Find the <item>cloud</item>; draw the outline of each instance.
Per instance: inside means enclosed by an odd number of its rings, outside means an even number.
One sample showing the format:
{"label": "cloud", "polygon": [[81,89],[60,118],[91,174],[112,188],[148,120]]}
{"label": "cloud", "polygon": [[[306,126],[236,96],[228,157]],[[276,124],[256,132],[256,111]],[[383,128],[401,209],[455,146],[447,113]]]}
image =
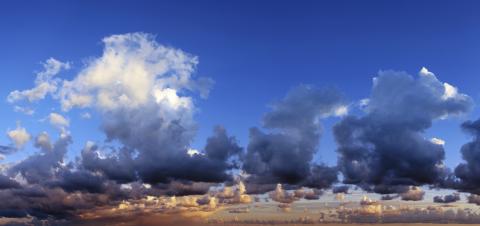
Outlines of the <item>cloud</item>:
{"label": "cloud", "polygon": [[198,62],[198,58],[180,50],[158,44],[155,40],[153,35],[142,33],[130,33],[119,35],[113,35],[103,39],[104,49],[102,56],[92,60],[73,81],[64,81],[60,95],[63,109],[68,110],[74,107],[81,107],[94,106],[103,111],[122,109],[135,109],[145,105],[154,104],[165,107],[165,111],[157,112],[166,115],[180,109],[188,109],[192,108],[191,98],[184,96],[179,96],[178,92],[186,90],[197,91],[206,95],[212,84],[202,79],[198,81],[192,79],[192,75]]}
{"label": "cloud", "polygon": [[280,203],[289,204],[299,199],[294,194],[287,191],[283,190],[283,189],[281,184],[277,184],[276,189],[273,191],[269,193],[269,197],[273,200]]}
{"label": "cloud", "polygon": [[236,204],[242,204],[251,203],[252,199],[250,195],[246,194],[246,188],[243,182],[239,180],[234,190],[232,187],[226,186],[219,192],[214,195],[217,199],[219,203]]}
{"label": "cloud", "polygon": [[404,192],[400,194],[401,199],[405,201],[418,201],[423,200],[425,193],[420,187],[413,186],[409,186],[407,191]]}
{"label": "cloud", "polygon": [[25,128],[21,127],[20,123],[18,123],[17,126],[17,128],[13,130],[7,131],[7,135],[8,137],[13,143],[17,149],[22,149],[29,140],[30,142],[31,136],[27,131]]}
{"label": "cloud", "polygon": [[334,194],[339,193],[348,193],[350,187],[347,185],[343,185],[339,186],[333,187],[332,191]]}
{"label": "cloud", "polygon": [[[310,86],[302,85],[291,89],[284,98],[272,105],[272,110],[263,116],[263,126],[274,132],[266,133],[257,128],[250,128],[250,139],[246,154],[243,160],[243,168],[250,176],[249,183],[272,184],[280,183],[297,184],[319,188],[327,187],[336,180],[336,170],[322,165],[312,164],[312,159],[317,150],[322,131],[319,120],[337,114],[339,108],[345,108],[343,97],[339,92],[333,89],[318,89]],[[328,173],[326,177],[321,173]]]}
{"label": "cloud", "polygon": [[63,166],[64,155],[66,154],[68,145],[71,143],[71,137],[67,135],[63,135],[53,144],[50,143],[48,135],[45,133],[41,133],[36,139],[35,146],[41,149],[41,152],[30,156],[22,161],[13,166],[9,170],[9,175],[16,175],[18,172],[29,183],[35,183],[35,184],[47,181],[53,178]]}
{"label": "cloud", "polygon": [[7,155],[12,153],[16,151],[16,148],[10,146],[6,146],[0,145],[0,155]]}
{"label": "cloud", "polygon": [[67,119],[63,116],[60,114],[54,112],[49,114],[48,118],[51,125],[63,131],[67,127],[68,127],[70,123],[68,119]]}
{"label": "cloud", "polygon": [[480,180],[480,163],[477,161],[480,157],[480,119],[475,121],[466,121],[461,125],[462,129],[473,136],[472,141],[468,142],[461,147],[461,151],[462,157],[465,162],[460,164],[456,167],[454,173],[458,179],[448,185],[458,189],[465,191],[471,192],[476,194],[480,194],[480,188],[479,190]]}
{"label": "cloud", "polygon": [[465,113],[471,109],[473,104],[471,98],[464,94],[458,92],[456,88],[439,81],[434,74],[423,68],[419,73],[419,77],[415,78],[403,72],[387,71],[380,71],[378,76],[373,79],[373,88],[370,96],[364,104],[365,115],[360,117],[352,116],[347,116],[334,126],[334,133],[338,146],[338,165],[344,176],[344,182],[350,184],[356,184],[367,190],[377,186],[414,185],[441,183],[446,173],[443,163],[445,153],[443,145],[438,140],[430,141],[423,136],[424,131],[429,128],[434,120],[441,119]]}
{"label": "cloud", "polygon": [[90,119],[91,118],[91,114],[89,112],[85,112],[80,115],[82,117],[80,118],[86,119]]}
{"label": "cloud", "polygon": [[10,93],[7,98],[7,101],[11,103],[17,102],[25,99],[30,102],[34,102],[45,98],[47,94],[52,94],[57,91],[58,85],[59,80],[53,77],[63,70],[67,70],[70,69],[70,64],[59,61],[53,58],[49,58],[43,65],[43,71],[39,72],[35,80],[35,87],[31,89],[21,91],[17,90]]}
{"label": "cloud", "polygon": [[14,107],[14,111],[17,112],[18,112],[28,115],[33,115],[35,112],[36,111],[31,108],[27,107],[23,107],[16,105]]}
{"label": "cloud", "polygon": [[433,197],[433,201],[436,203],[452,203],[460,200],[460,194],[458,193],[453,193],[448,195],[442,196],[435,196]]}
{"label": "cloud", "polygon": [[16,188],[20,187],[20,184],[14,180],[4,175],[1,175],[0,173],[0,190],[5,189]]}

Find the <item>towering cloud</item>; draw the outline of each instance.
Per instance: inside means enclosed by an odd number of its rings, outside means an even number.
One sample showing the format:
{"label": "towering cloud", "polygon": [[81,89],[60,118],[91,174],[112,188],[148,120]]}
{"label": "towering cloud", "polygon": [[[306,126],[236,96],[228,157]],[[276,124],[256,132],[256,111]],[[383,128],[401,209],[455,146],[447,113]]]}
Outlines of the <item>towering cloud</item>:
{"label": "towering cloud", "polygon": [[263,119],[263,124],[266,129],[271,129],[272,133],[266,133],[257,128],[251,128],[250,133],[250,140],[244,162],[244,170],[251,175],[249,179],[250,183],[265,184],[272,184],[281,183],[302,185],[319,188],[327,187],[336,180],[336,170],[322,165],[312,165],[312,160],[318,148],[319,141],[322,131],[320,123],[320,119],[334,115],[344,114],[346,110],[342,95],[334,89],[318,89],[310,86],[302,85],[291,90],[284,99],[272,105],[272,111],[267,113]]}
{"label": "towering cloud", "polygon": [[461,149],[462,156],[465,162],[458,165],[455,169],[455,176],[461,180],[455,182],[454,187],[477,194],[480,194],[480,161],[479,163],[480,155],[480,120],[475,121],[467,121],[462,124],[462,128],[473,136],[473,140],[463,145]]}
{"label": "towering cloud", "polygon": [[387,71],[380,71],[378,77],[373,78],[373,88],[370,98],[364,102],[366,114],[360,117],[352,116],[346,117],[334,127],[335,138],[339,146],[337,151],[339,155],[338,165],[344,176],[344,183],[357,184],[369,189],[375,186],[377,191],[384,193],[392,192],[399,188],[389,189],[388,186],[399,185],[409,185],[432,184],[439,182],[446,172],[443,165],[444,153],[443,145],[436,139],[431,141],[423,136],[423,132],[431,126],[433,120],[461,114],[470,110],[472,106],[472,99],[464,94],[458,92],[456,88],[447,83],[441,83],[434,74],[423,67],[417,79],[403,72]]}

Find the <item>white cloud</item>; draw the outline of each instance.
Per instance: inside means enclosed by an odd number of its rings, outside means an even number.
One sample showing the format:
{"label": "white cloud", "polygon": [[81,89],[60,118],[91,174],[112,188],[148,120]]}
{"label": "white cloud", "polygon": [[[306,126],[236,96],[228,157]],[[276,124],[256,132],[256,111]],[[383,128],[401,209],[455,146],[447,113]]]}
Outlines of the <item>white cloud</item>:
{"label": "white cloud", "polygon": [[64,117],[61,115],[57,113],[50,113],[48,119],[49,117],[49,120],[50,124],[54,126],[59,129],[64,129],[69,126],[69,120]]}
{"label": "white cloud", "polygon": [[440,145],[444,146],[443,145],[445,144],[445,140],[439,139],[441,138],[434,138],[436,137],[432,138],[431,139],[430,141],[435,144]]}
{"label": "white cloud", "polygon": [[447,83],[443,83],[445,91],[442,97],[444,100],[456,97],[458,95],[458,91],[457,88]]}
{"label": "white cloud", "polygon": [[17,112],[22,113],[28,115],[32,115],[36,112],[32,109],[27,107],[23,107],[19,106],[15,105],[17,106],[14,106],[14,111]]}
{"label": "white cloud", "polygon": [[63,110],[68,110],[74,107],[85,107],[94,106],[103,111],[113,110],[120,108],[135,108],[152,102],[176,109],[180,107],[191,108],[191,98],[178,95],[179,90],[198,90],[201,94],[206,95],[212,83],[204,80],[195,81],[190,78],[198,62],[198,58],[185,52],[158,44],[152,35],[141,33],[130,33],[128,34],[110,36],[103,39],[105,46],[102,56],[90,62],[73,81],[64,81],[62,88],[59,93]]}
{"label": "white cloud", "polygon": [[25,128],[21,127],[19,123],[18,122],[17,128],[13,130],[7,131],[7,135],[10,140],[15,144],[15,146],[19,149],[23,148],[26,143],[31,139],[31,135],[29,134]]}
{"label": "white cloud", "polygon": [[30,102],[34,102],[45,98],[45,95],[54,93],[57,89],[58,79],[54,79],[54,76],[58,74],[62,70],[66,70],[70,68],[70,64],[59,61],[53,58],[50,58],[43,64],[44,70],[38,73],[35,82],[35,87],[31,89],[21,91],[17,90],[10,93],[7,98],[7,101],[11,103],[17,102],[25,99]]}
{"label": "white cloud", "polygon": [[91,114],[89,112],[85,112],[80,115],[82,117],[80,118],[86,119],[90,119],[91,118]]}
{"label": "white cloud", "polygon": [[348,107],[349,106],[343,105],[338,107],[335,110],[334,115],[337,116],[343,116],[347,115],[349,110]]}

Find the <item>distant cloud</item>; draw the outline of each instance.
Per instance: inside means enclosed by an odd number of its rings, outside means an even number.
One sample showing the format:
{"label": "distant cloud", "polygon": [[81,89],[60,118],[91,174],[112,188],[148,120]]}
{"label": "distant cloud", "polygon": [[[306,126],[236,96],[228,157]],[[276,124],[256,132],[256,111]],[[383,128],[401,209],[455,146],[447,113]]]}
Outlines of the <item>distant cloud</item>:
{"label": "distant cloud", "polygon": [[60,114],[53,112],[54,113],[50,113],[48,117],[50,124],[59,129],[63,130],[70,125],[70,124],[69,120],[65,118],[65,117]]}
{"label": "distant cloud", "polygon": [[451,194],[443,196],[434,196],[433,201],[437,203],[452,203],[460,200],[460,194],[458,193],[455,193]]}
{"label": "distant cloud", "polygon": [[25,128],[21,127],[20,123],[19,122],[16,129],[7,131],[7,135],[9,139],[13,142],[16,148],[19,149],[23,148],[28,141],[30,141],[31,137],[31,136],[27,131]]}
{"label": "distant cloud", "polygon": [[57,60],[53,58],[50,58],[43,64],[44,70],[38,73],[35,81],[35,87],[31,89],[20,91],[16,90],[10,93],[7,98],[7,101],[11,103],[17,102],[25,99],[30,102],[34,102],[45,98],[47,94],[52,94],[57,91],[59,80],[53,77],[61,71],[70,69],[70,63],[65,63]]}

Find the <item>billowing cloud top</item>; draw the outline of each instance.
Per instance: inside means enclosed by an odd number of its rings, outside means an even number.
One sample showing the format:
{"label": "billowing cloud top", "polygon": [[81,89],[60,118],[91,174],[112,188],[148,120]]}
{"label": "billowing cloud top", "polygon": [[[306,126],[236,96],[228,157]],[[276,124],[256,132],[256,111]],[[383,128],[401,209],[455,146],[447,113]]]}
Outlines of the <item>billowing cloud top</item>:
{"label": "billowing cloud top", "polygon": [[445,175],[445,170],[443,166],[444,154],[443,143],[437,138],[432,142],[423,136],[423,132],[431,126],[433,120],[466,113],[472,108],[473,102],[469,96],[458,92],[456,88],[446,83],[440,82],[434,74],[423,68],[419,73],[419,77],[415,78],[403,72],[387,71],[380,71],[378,77],[373,78],[373,89],[368,101],[363,101],[366,114],[360,117],[350,116],[346,117],[334,127],[335,136],[339,147],[337,151],[339,155],[338,164],[345,177],[345,182],[361,185],[365,188],[376,186],[376,191],[384,193],[391,193],[393,189],[387,189],[384,185],[414,185],[439,183]]}

